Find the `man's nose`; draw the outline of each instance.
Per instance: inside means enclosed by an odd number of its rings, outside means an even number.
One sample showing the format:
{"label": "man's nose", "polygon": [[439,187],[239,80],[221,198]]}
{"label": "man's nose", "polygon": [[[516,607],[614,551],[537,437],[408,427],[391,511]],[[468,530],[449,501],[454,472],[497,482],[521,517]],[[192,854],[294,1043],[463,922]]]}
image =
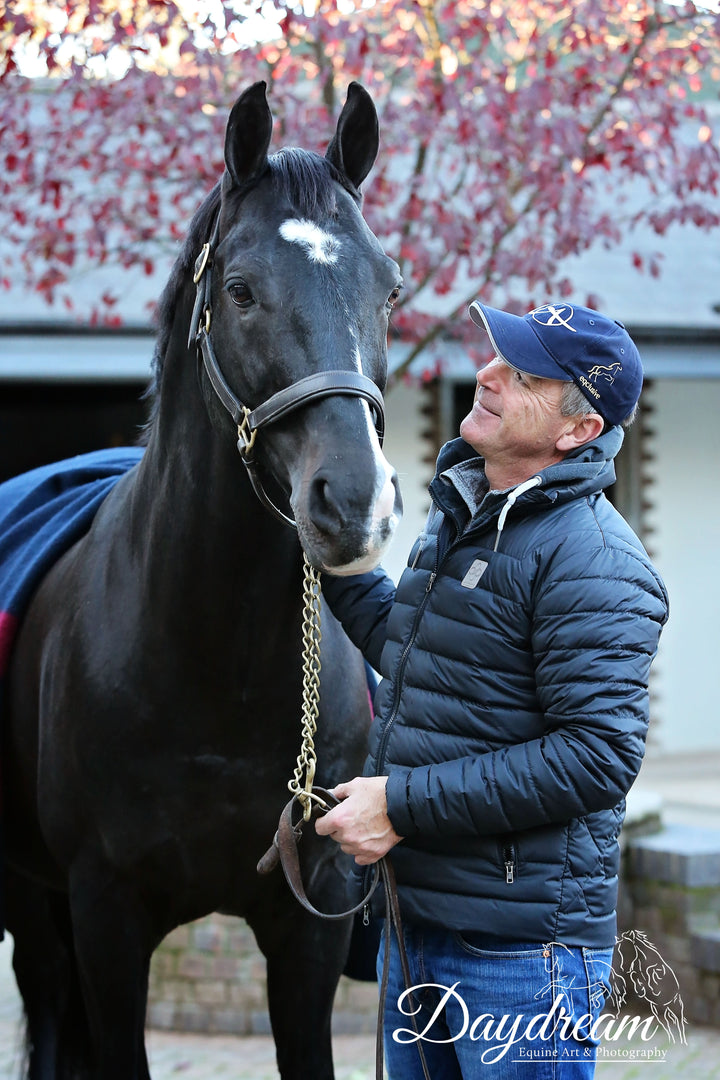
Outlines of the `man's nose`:
{"label": "man's nose", "polygon": [[495,357],[483,367],[478,370],[476,377],[478,387],[490,385],[497,377],[503,364],[499,358]]}

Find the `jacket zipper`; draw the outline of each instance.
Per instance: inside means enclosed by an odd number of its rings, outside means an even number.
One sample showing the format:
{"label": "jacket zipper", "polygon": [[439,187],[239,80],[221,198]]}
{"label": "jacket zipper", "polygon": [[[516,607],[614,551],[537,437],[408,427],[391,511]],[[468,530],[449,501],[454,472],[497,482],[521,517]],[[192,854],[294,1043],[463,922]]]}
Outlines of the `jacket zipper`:
{"label": "jacket zipper", "polygon": [[402,653],[396,678],[392,709],[384,728],[380,741],[376,763],[376,775],[382,775],[382,771],[387,743],[391,729],[396,719],[399,707],[405,668],[409,654],[418,631],[420,621],[437,575],[437,561],[436,569],[431,572],[428,580],[422,600],[416,611],[410,634]]}
{"label": "jacket zipper", "polygon": [[[435,581],[438,575],[441,562],[444,562],[452,549],[464,541],[467,537],[467,533],[458,536],[448,544],[441,556],[440,547],[440,534],[436,539],[435,568],[430,574],[423,598],[415,614],[410,634],[402,653],[395,685],[392,708],[380,740],[376,765],[376,775],[382,775],[382,769],[384,762],[384,756],[390,731],[395,721],[399,707],[405,666],[417,633],[420,621]],[[418,553],[413,561],[412,568],[414,569],[428,535],[423,535]]]}
{"label": "jacket zipper", "polygon": [[515,849],[513,845],[506,845],[503,849],[503,857],[506,883],[510,885],[514,883],[515,879],[516,860]]}
{"label": "jacket zipper", "polygon": [[[426,605],[435,580],[437,575],[438,561],[436,558],[436,568],[430,574],[423,598],[415,614],[410,634],[404,648],[398,668],[398,673],[391,712],[386,723],[380,740],[376,764],[376,775],[382,775],[382,769],[389,733],[395,721],[399,707],[404,671],[410,650],[416,636],[422,614]],[[364,892],[369,889],[370,877],[373,867],[366,867],[362,875]],[[368,902],[363,907],[362,917],[364,926],[368,926],[370,922],[371,906]],[[417,562],[417,557],[412,566]],[[424,541],[421,544],[421,551]]]}

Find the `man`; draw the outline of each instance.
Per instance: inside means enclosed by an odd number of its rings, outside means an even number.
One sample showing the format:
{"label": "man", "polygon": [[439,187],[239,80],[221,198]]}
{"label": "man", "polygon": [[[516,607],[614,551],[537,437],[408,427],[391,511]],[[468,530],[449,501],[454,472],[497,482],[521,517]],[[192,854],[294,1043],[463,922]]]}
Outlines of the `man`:
{"label": "man", "polygon": [[587,308],[548,303],[521,318],[474,302],[469,314],[488,334],[496,358],[478,372],[475,401],[456,438],[442,449],[431,488],[432,506],[426,529],[416,542],[397,590],[382,571],[346,579],[325,579],[326,597],[352,639],[381,674],[365,776],[336,787],[341,804],[317,822],[317,832],[331,836],[363,867],[390,853],[397,882],[416,1003],[408,1001],[394,945],[384,1044],[390,1080],[412,1080],[423,1075],[409,1012],[421,1005],[416,1019],[432,1078],[592,1078],[598,1032],[593,1027],[606,995],[616,924],[618,844],[626,794],[640,769],[648,720],[648,673],[667,614],[666,589],[636,536],[602,493],[614,480],[613,460],[636,409],[642,383],[641,357],[623,325]]}

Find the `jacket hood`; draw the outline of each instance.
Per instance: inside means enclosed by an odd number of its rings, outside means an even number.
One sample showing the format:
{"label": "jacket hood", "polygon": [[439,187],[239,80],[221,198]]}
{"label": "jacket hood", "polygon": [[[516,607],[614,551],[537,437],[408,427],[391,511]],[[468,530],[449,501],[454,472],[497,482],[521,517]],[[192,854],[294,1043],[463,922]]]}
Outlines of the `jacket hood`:
{"label": "jacket hood", "polygon": [[[569,454],[561,461],[547,467],[514,488],[503,491],[489,491],[483,499],[480,509],[473,517],[472,528],[487,528],[496,520],[497,534],[495,544],[496,549],[509,512],[513,512],[516,504],[525,512],[578,498],[583,498],[600,492],[615,482],[614,458],[623,444],[624,430],[618,425]],[[442,473],[460,464],[476,460],[481,469],[485,466],[482,457],[460,437],[444,445],[438,457],[436,473],[429,489],[435,505],[460,526],[461,516],[457,512],[463,499],[441,477]]]}

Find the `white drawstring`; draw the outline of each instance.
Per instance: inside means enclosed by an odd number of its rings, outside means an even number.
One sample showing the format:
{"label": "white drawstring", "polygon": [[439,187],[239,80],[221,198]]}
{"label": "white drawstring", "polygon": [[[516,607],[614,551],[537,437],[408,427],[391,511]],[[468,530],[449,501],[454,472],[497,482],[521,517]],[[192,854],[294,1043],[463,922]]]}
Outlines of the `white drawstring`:
{"label": "white drawstring", "polygon": [[510,492],[498,518],[497,533],[494,548],[497,551],[501,533],[504,527],[506,518],[510,510],[520,495],[542,483],[541,476],[535,476],[530,479],[520,484]]}

